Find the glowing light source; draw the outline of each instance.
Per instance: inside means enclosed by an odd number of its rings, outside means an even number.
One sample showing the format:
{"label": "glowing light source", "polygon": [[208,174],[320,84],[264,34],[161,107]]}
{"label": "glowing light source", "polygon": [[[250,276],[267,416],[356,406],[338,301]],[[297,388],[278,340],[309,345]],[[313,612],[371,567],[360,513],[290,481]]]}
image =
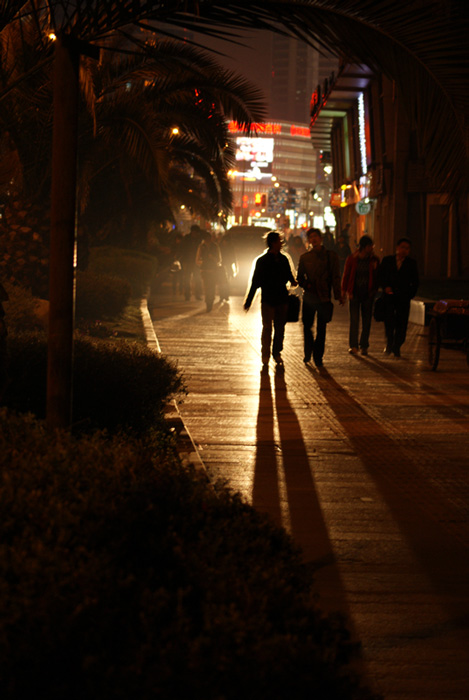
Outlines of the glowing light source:
{"label": "glowing light source", "polygon": [[363,93],[360,93],[358,99],[359,140],[361,165],[363,174],[366,174],[367,170],[366,143],[365,126],[365,121],[364,98]]}

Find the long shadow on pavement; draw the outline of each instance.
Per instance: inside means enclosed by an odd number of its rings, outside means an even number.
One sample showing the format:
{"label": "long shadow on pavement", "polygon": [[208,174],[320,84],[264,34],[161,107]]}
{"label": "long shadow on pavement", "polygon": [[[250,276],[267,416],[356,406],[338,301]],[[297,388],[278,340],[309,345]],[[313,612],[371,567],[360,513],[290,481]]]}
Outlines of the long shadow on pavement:
{"label": "long shadow on pavement", "polygon": [[320,373],[310,369],[311,373],[338,420],[344,429],[351,444],[376,485],[401,533],[409,545],[415,558],[431,583],[434,591],[438,593],[440,602],[451,618],[447,623],[457,629],[465,628],[469,619],[469,599],[466,588],[468,572],[467,557],[467,548],[446,532],[433,518],[425,498],[422,472],[413,464],[408,451],[389,435],[380,423],[372,418],[360,404],[325,370]]}
{"label": "long shadow on pavement", "polygon": [[[329,582],[323,589],[330,591],[330,600],[321,595],[328,610],[339,610],[347,616],[349,611],[344,587],[339,572],[318,497],[300,425],[295,412],[289,402],[284,372],[276,370],[273,388],[268,372],[261,373],[257,427],[257,448],[252,498],[252,506],[269,514],[277,524],[287,528],[295,541],[302,549],[304,558],[313,572],[321,569],[321,579]],[[275,418],[278,425],[280,444],[275,443]],[[354,637],[354,632],[350,621],[349,628]]]}

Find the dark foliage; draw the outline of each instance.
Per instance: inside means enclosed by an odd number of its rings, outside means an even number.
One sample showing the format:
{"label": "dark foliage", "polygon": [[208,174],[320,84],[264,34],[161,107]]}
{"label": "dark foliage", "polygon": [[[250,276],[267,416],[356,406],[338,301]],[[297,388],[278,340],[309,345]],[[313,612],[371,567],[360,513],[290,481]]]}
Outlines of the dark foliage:
{"label": "dark foliage", "polygon": [[131,287],[129,283],[121,278],[105,275],[77,271],[76,312],[77,318],[92,319],[108,318],[118,316],[122,313],[129,302],[131,295]]}
{"label": "dark foliage", "polygon": [[115,438],[111,440],[98,435],[77,440],[64,433],[51,434],[31,419],[2,412],[0,438],[0,508],[3,515],[0,555],[0,692],[5,700],[33,697],[39,700],[75,700],[180,698],[231,699],[297,698],[370,700],[374,696],[359,685],[346,666],[352,649],[341,621],[323,616],[315,603],[309,574],[287,534],[221,486],[213,489],[201,473],[182,467],[161,442]]}
{"label": "dark foliage", "polygon": [[[162,420],[163,411],[168,401],[182,390],[182,381],[174,365],[137,342],[117,342],[86,339],[76,339],[75,344],[73,402],[73,420],[75,425],[83,430],[102,429],[116,431],[122,428],[136,432],[143,432]],[[8,341],[8,369],[9,381],[3,401],[6,406],[20,412],[30,412],[42,419],[45,415],[47,361],[47,347],[45,335],[38,333],[10,334]]]}

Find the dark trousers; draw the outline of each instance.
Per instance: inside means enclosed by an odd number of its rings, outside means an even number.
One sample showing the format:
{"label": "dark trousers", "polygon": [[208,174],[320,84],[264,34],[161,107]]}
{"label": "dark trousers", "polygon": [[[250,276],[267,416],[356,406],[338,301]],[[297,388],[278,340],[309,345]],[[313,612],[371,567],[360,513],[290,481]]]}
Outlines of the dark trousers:
{"label": "dark trousers", "polygon": [[405,340],[410,309],[410,300],[400,298],[394,295],[385,294],[385,321],[384,319],[387,348],[389,351],[398,352]]}
{"label": "dark trousers", "polygon": [[[282,353],[283,347],[284,337],[288,306],[286,303],[273,306],[263,302],[261,304],[262,325],[261,346],[262,361],[265,365],[270,359],[271,347],[272,343],[272,354],[274,358]],[[272,326],[274,331],[273,345],[272,342]]]}
{"label": "dark trousers", "polygon": [[[354,299],[349,300],[349,315],[350,319],[349,334],[349,344],[350,348],[358,348],[367,349],[369,346],[369,337],[370,333],[373,307],[373,298],[364,300]],[[360,314],[362,327],[359,341],[359,334]]]}
{"label": "dark trousers", "polygon": [[[202,294],[202,283],[200,271],[194,261],[193,265],[184,264],[182,270],[185,299],[189,300],[191,296],[191,291],[195,294],[196,298],[201,298]],[[193,279],[193,291],[191,288],[191,279]]]}
{"label": "dark trousers", "polygon": [[[325,304],[321,302],[309,302],[305,294],[303,298],[302,317],[304,336],[304,353],[305,361],[309,361],[312,356],[316,365],[321,365],[324,353],[327,322],[324,315],[325,309]],[[314,337],[312,328],[316,317],[316,336]]]}

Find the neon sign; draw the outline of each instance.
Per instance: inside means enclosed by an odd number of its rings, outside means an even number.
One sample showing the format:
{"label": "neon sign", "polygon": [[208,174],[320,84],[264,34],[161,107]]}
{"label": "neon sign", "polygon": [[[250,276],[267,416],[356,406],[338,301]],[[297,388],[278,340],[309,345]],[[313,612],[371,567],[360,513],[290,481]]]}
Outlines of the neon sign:
{"label": "neon sign", "polygon": [[366,139],[365,130],[365,119],[364,98],[363,93],[360,93],[358,99],[358,109],[359,131],[359,136],[360,156],[362,172],[363,174],[367,173]]}

